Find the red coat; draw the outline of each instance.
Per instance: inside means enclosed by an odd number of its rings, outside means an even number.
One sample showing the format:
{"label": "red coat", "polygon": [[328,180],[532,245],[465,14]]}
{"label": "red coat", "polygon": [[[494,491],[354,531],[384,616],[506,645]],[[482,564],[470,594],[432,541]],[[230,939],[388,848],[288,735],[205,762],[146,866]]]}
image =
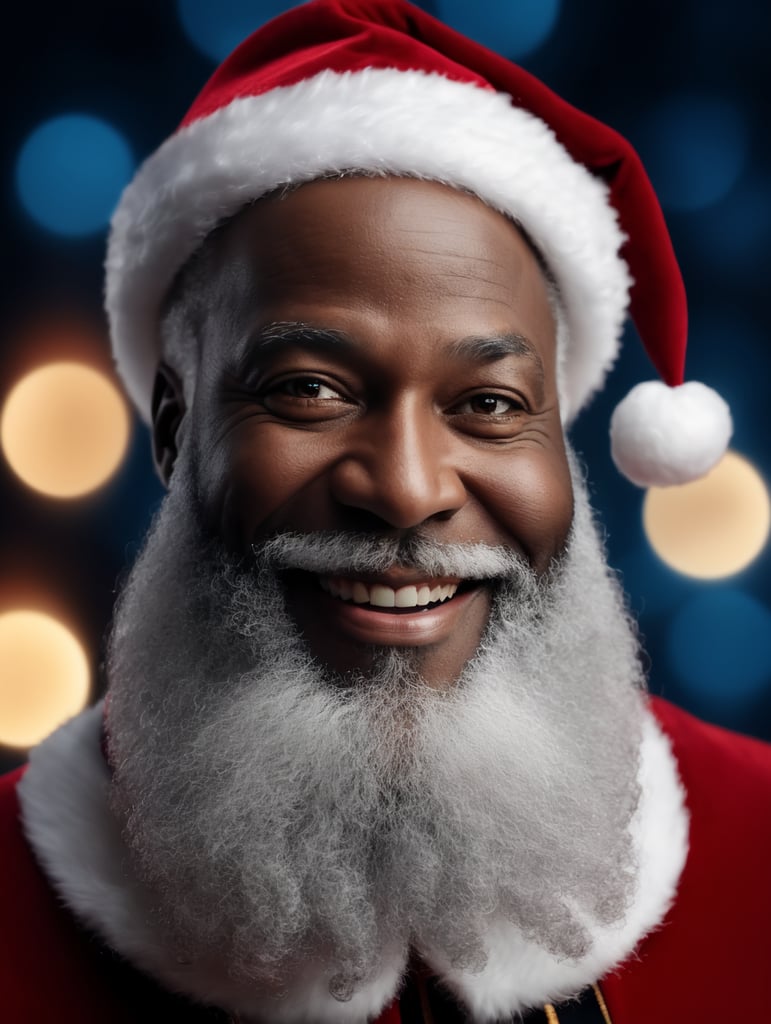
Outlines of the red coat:
{"label": "red coat", "polygon": [[[771,1020],[771,747],[704,724],[665,702],[653,700],[653,710],[673,744],[691,816],[689,853],[675,903],[661,926],[641,942],[635,955],[600,983],[613,1024],[733,1024]],[[6,949],[0,960],[1,1018],[9,1024],[118,1024],[172,1020],[227,1021],[227,1015],[196,1009],[163,991],[77,927],[68,912],[61,907],[35,863],[20,830],[16,787],[21,770],[0,779],[0,859],[3,881],[0,929]],[[382,1014],[378,1024],[400,1024],[395,1005]]]}

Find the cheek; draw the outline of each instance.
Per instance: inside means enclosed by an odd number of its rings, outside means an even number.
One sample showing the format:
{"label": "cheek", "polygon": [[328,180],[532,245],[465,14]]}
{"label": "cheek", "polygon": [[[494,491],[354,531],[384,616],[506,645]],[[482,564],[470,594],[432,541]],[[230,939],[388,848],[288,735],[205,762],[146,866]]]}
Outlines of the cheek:
{"label": "cheek", "polygon": [[495,475],[488,478],[485,501],[488,512],[493,515],[512,541],[523,550],[534,569],[539,572],[545,571],[553,558],[561,552],[567,540],[573,517],[573,489],[568,466],[564,451],[519,452],[507,465],[498,465]]}
{"label": "cheek", "polygon": [[317,521],[324,517],[324,502],[319,483],[323,478],[328,457],[312,435],[271,429],[272,425],[264,424],[254,427],[245,425],[211,448],[200,474],[203,505],[210,529],[220,535],[232,550],[246,550],[257,536],[271,533],[278,529],[308,529],[307,517]]}

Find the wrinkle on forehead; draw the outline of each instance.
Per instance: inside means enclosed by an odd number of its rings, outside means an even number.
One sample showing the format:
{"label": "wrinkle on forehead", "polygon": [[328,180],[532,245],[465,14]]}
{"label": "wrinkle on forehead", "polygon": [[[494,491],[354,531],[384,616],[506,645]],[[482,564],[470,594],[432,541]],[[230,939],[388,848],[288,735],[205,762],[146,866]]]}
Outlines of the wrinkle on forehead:
{"label": "wrinkle on forehead", "polygon": [[279,193],[254,202],[219,231],[207,264],[213,277],[235,263],[247,270],[253,313],[279,319],[308,318],[308,306],[343,310],[366,305],[372,315],[410,314],[417,322],[464,321],[463,334],[477,331],[476,322],[495,321],[495,331],[521,331],[525,317],[525,333],[549,347],[554,345],[555,325],[547,273],[525,234],[510,220],[474,196],[442,184],[407,178],[375,178],[352,177],[311,182],[284,195]]}
{"label": "wrinkle on forehead", "polygon": [[373,299],[383,295],[382,282],[408,283],[421,278],[426,297],[483,300],[509,307],[527,289],[545,293],[547,287],[529,246],[515,225],[476,198],[435,183],[402,179],[392,180],[348,179],[337,182],[317,182],[299,189],[287,199],[274,199],[255,206],[257,223],[254,252],[267,289],[302,286],[314,289],[348,289],[355,285],[373,290]]}

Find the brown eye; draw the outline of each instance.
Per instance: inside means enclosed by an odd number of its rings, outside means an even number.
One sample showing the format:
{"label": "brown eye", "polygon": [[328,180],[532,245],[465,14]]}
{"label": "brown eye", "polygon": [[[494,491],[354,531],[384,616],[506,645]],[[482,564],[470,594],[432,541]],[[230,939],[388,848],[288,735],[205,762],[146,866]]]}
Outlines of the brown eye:
{"label": "brown eye", "polygon": [[282,420],[309,423],[320,423],[341,418],[350,414],[356,406],[342,387],[338,387],[335,381],[329,381],[315,376],[298,374],[269,382],[258,397],[261,405],[270,413]]}
{"label": "brown eye", "polygon": [[318,379],[310,377],[306,378],[296,378],[284,381],[276,388],[274,393],[284,394],[293,397],[307,399],[329,400],[340,399],[340,394]]}
{"label": "brown eye", "polygon": [[520,403],[511,398],[496,394],[479,394],[471,397],[459,406],[458,411],[485,415],[493,417],[509,415],[522,407]]}

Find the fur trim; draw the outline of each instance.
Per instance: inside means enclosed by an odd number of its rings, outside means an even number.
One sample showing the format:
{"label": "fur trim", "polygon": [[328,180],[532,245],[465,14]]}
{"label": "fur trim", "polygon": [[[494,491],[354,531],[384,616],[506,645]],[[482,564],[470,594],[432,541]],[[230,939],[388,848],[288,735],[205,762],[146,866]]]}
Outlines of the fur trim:
{"label": "fur trim", "polygon": [[[378,1015],[397,992],[406,964],[406,951],[394,949],[386,956],[379,974],[347,1003],[338,1003],[328,993],[329,976],[312,963],[282,999],[247,991],[230,982],[225,988],[220,976],[180,964],[165,952],[148,916],[146,896],[127,868],[121,836],[108,807],[109,778],[100,747],[101,705],[73,719],[32,752],[28,769],[19,787],[24,829],[37,857],[61,897],[74,913],[125,957],[170,988],[201,1001],[279,1024],[359,1024]],[[444,982],[471,1011],[474,1021],[485,1022],[576,993],[627,957],[645,934],[659,924],[672,901],[687,852],[687,818],[682,791],[670,746],[650,713],[646,715],[641,753],[641,800],[632,826],[640,870],[637,894],[624,922],[616,927],[599,927],[587,921],[595,939],[591,954],[577,962],[554,958],[503,921],[492,925],[488,937],[489,961],[483,972],[473,974],[451,968],[435,950],[419,951]]]}
{"label": "fur trim", "polygon": [[171,989],[206,1004],[212,1004],[277,1024],[357,1024],[377,1015],[388,1003],[399,986],[406,958],[402,950],[389,952],[377,977],[345,1004],[332,999],[328,990],[330,977],[315,965],[309,964],[293,986],[292,991],[279,1000],[264,993],[256,994],[231,981],[223,987],[221,972],[209,973],[199,964],[188,966],[169,956],[151,922],[147,898],[139,882],[131,875],[120,831],[108,807],[109,775],[101,749],[101,703],[71,720],[31,752],[29,766],[18,788],[24,831],[38,859],[60,897],[75,915],[124,957]]}
{"label": "fur trim", "polygon": [[659,381],[649,381],[636,385],[615,409],[610,424],[612,457],[621,473],[641,487],[678,485],[698,479],[711,470],[723,456],[730,440],[733,428],[729,407],[718,393],[700,382],[693,381],[671,388]]}
{"label": "fur trim", "polygon": [[117,364],[130,395],[148,422],[153,373],[157,362],[159,307],[177,272],[215,226],[264,193],[281,184],[306,182],[327,173],[359,171],[380,175],[408,175],[443,182],[473,192],[492,207],[522,223],[556,278],[565,308],[570,342],[564,373],[563,418],[569,422],[601,384],[617,353],[631,285],[628,269],[618,253],[624,239],[605,184],[572,158],[543,121],[513,105],[510,96],[423,72],[373,69],[343,74],[326,71],[293,86],[278,88],[262,95],[236,99],[226,107],[179,130],[148,158],[124,193],[113,219],[107,259],[106,301]]}

